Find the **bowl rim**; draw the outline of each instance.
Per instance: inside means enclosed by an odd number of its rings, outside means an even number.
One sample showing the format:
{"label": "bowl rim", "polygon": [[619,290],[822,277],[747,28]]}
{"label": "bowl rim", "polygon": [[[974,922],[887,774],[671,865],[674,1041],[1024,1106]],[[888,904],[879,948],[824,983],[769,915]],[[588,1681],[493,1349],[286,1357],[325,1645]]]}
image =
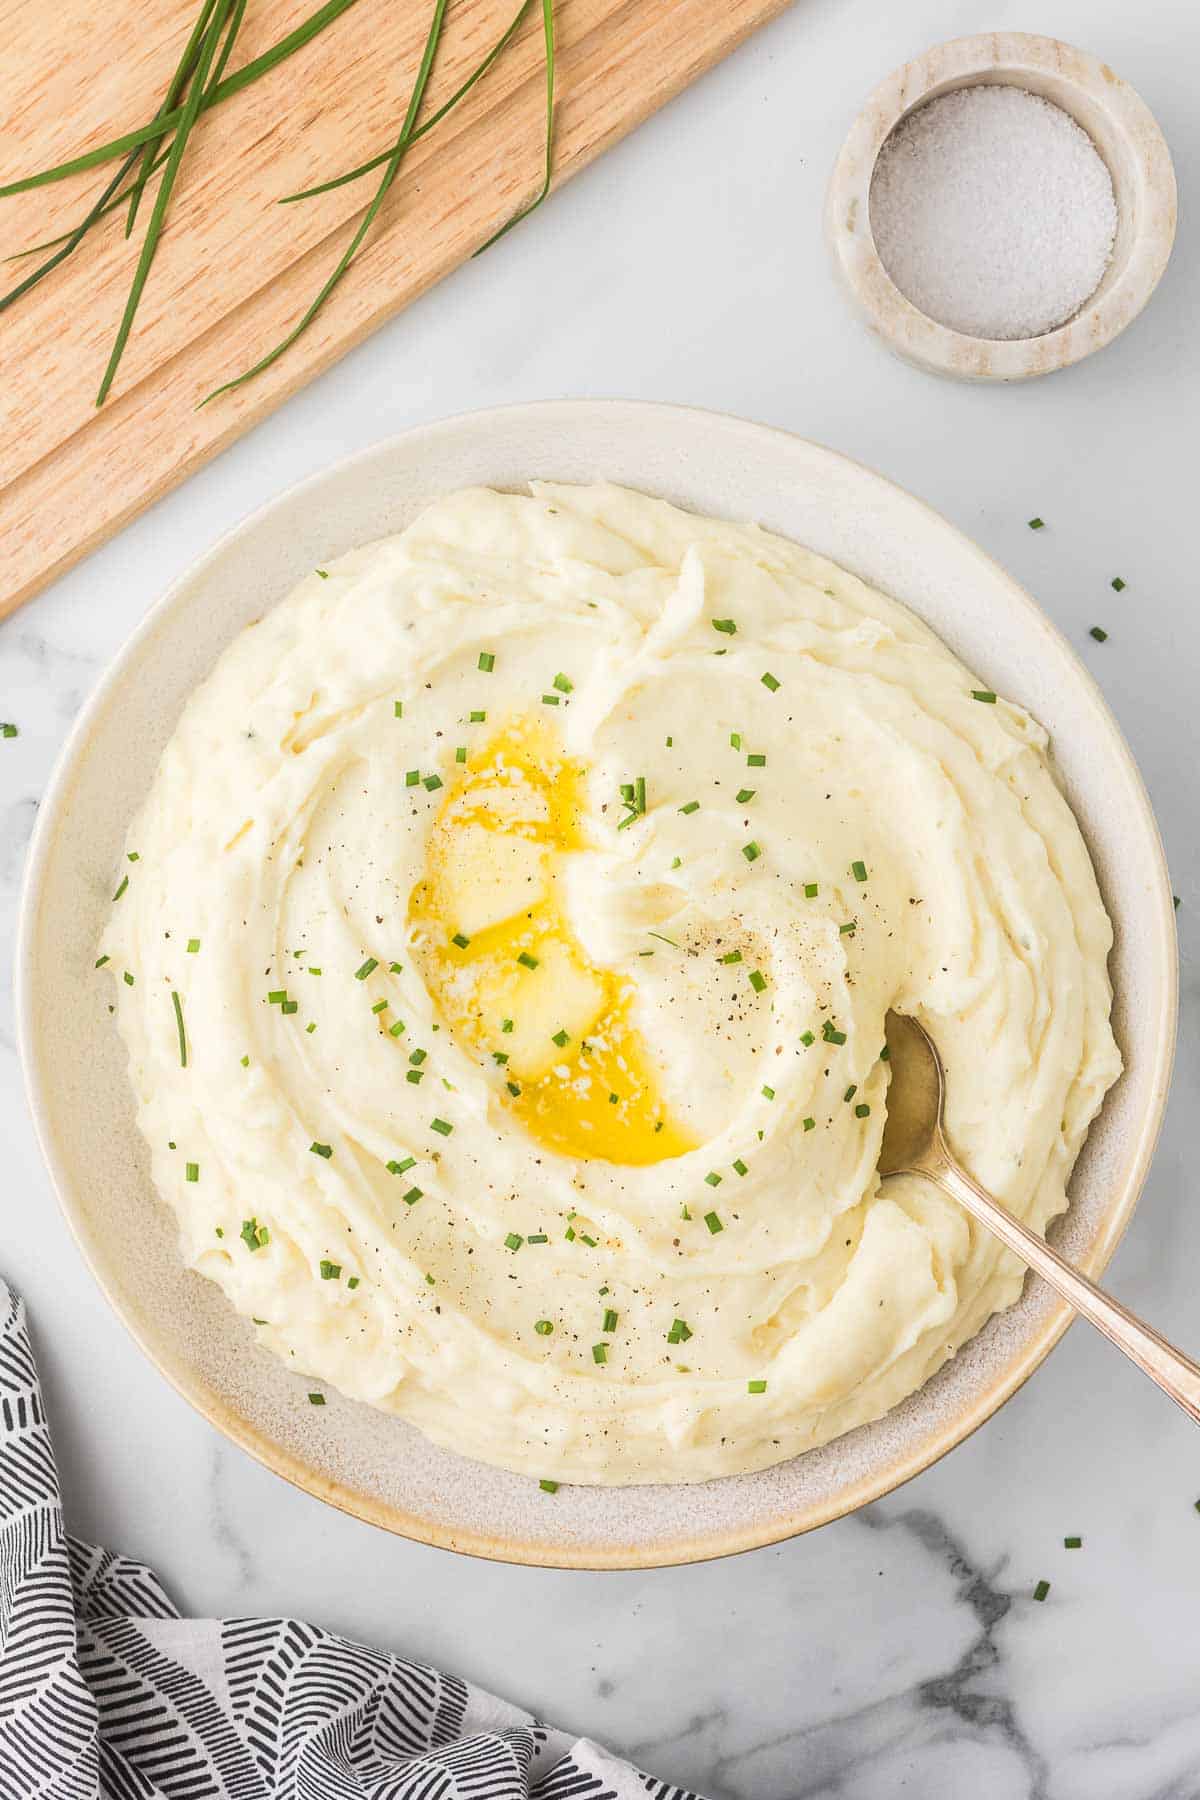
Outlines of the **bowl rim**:
{"label": "bowl rim", "polygon": [[468,410],[419,424],[376,441],[285,488],[236,522],[172,581],[118,648],[79,711],[54,762],[32,834],[19,900],[14,962],[17,1047],[35,1135],[61,1211],[91,1276],[118,1318],[158,1373],[213,1427],[291,1485],[363,1521],[436,1548],[516,1565],[593,1571],[679,1566],[776,1545],[845,1516],[884,1496],[933,1465],[979,1429],[1035,1372],[1076,1316],[1066,1301],[1054,1300],[1020,1352],[943,1425],[881,1467],[823,1499],[807,1501],[797,1512],[755,1524],[646,1545],[581,1543],[554,1547],[443,1526],[328,1476],[248,1422],[208,1381],[165,1352],[109,1283],[88,1226],[71,1200],[71,1180],[53,1139],[35,1051],[34,932],[37,904],[62,806],[98,715],[161,620],[236,538],[253,531],[275,508],[320,488],[330,477],[433,434],[540,415],[553,424],[581,411],[707,423],[808,448],[892,488],[936,525],[954,536],[1000,578],[1031,624],[1067,652],[1131,781],[1143,828],[1157,852],[1148,880],[1157,901],[1153,914],[1164,979],[1157,1005],[1162,1017],[1149,1084],[1153,1102],[1141,1119],[1119,1206],[1108,1208],[1079,1268],[1097,1280],[1127,1228],[1142,1191],[1163,1122],[1175,1053],[1178,1004],[1178,946],[1170,881],[1161,834],[1138,766],[1102,691],[1059,628],[1002,565],[926,502],[862,462],[787,429],[708,408],[638,400],[563,398]]}
{"label": "bowl rim", "polygon": [[[890,73],[872,89],[853,122],[832,169],[825,202],[825,238],[833,269],[845,294],[870,328],[894,353],[928,371],[961,379],[1013,381],[1068,367],[1111,342],[1144,309],[1164,273],[1173,247],[1177,213],[1177,186],[1169,148],[1153,113],[1135,89],[1095,56],[1056,38],[1011,31],[970,35],[941,42]],[[926,103],[956,89],[999,81],[1042,95],[1078,121],[1079,106],[1101,117],[1122,149],[1135,189],[1128,202],[1138,214],[1120,266],[1115,259],[1096,290],[1078,311],[1057,328],[1032,338],[990,339],[960,332],[923,313],[895,284],[878,254],[871,225],[870,192],[878,155],[894,130]],[[1118,177],[1100,145],[1096,145],[1118,190]]]}

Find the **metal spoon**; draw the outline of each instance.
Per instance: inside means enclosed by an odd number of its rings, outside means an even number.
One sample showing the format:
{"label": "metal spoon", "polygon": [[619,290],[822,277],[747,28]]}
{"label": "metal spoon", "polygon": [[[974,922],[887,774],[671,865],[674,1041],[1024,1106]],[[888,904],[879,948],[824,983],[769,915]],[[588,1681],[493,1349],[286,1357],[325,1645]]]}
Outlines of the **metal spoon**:
{"label": "metal spoon", "polygon": [[1193,1419],[1200,1423],[1200,1367],[1066,1262],[1057,1251],[1004,1208],[965,1171],[949,1149],[944,1132],[945,1077],[937,1050],[925,1031],[913,1018],[890,1011],[884,1021],[891,1073],[879,1169],[881,1177],[910,1172],[930,1179],[1034,1269],[1065,1299],[1114,1343]]}

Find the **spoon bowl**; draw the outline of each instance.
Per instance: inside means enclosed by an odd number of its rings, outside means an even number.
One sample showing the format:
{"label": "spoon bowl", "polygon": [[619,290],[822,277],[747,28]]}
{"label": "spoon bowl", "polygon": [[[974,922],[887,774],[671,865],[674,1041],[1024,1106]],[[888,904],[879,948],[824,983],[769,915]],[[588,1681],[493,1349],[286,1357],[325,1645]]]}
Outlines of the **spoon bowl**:
{"label": "spoon bowl", "polygon": [[982,1188],[958,1161],[946,1139],[944,1127],[945,1073],[934,1042],[915,1018],[889,1010],[884,1022],[889,1076],[886,1122],[877,1172],[884,1179],[903,1172],[929,1178],[1049,1282],[1057,1292],[1110,1339],[1195,1420],[1200,1423],[1200,1367],[1087,1278]]}

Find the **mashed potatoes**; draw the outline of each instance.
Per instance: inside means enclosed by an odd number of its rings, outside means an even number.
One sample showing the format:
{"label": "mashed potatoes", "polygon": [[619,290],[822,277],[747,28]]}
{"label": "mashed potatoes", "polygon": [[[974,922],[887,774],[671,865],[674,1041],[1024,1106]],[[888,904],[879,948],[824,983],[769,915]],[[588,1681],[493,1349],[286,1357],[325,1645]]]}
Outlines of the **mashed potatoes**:
{"label": "mashed potatoes", "polygon": [[234,643],[188,705],[127,844],[132,859],[104,941],[156,1184],[180,1221],[183,1250],[296,1371],[370,1401],[466,1454],[543,1477],[602,1483],[699,1480],[773,1463],[878,1416],[912,1391],[1021,1288],[1022,1267],[929,1185],[875,1177],[889,1084],[882,1023],[890,1006],[921,1016],[947,1064],[951,1142],[981,1181],[1039,1229],[1065,1206],[1065,1184],[1088,1126],[1121,1065],[1108,1022],[1110,930],[1083,841],[1047,765],[1045,733],[1019,708],[991,694],[907,611],[824,560],[763,531],[690,516],[634,492],[537,484],[529,498],[473,489],[436,502],[403,534],[319,570]]}

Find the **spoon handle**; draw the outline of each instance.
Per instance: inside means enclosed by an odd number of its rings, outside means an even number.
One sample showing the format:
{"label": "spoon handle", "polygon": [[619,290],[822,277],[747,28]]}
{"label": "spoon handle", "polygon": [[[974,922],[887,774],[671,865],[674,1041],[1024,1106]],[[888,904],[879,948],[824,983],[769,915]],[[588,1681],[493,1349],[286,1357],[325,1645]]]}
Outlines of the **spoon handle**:
{"label": "spoon handle", "polygon": [[1021,1222],[974,1181],[960,1166],[946,1161],[927,1173],[947,1192],[1036,1271],[1083,1316],[1087,1318],[1196,1421],[1200,1423],[1200,1367],[1066,1261],[1044,1239]]}

